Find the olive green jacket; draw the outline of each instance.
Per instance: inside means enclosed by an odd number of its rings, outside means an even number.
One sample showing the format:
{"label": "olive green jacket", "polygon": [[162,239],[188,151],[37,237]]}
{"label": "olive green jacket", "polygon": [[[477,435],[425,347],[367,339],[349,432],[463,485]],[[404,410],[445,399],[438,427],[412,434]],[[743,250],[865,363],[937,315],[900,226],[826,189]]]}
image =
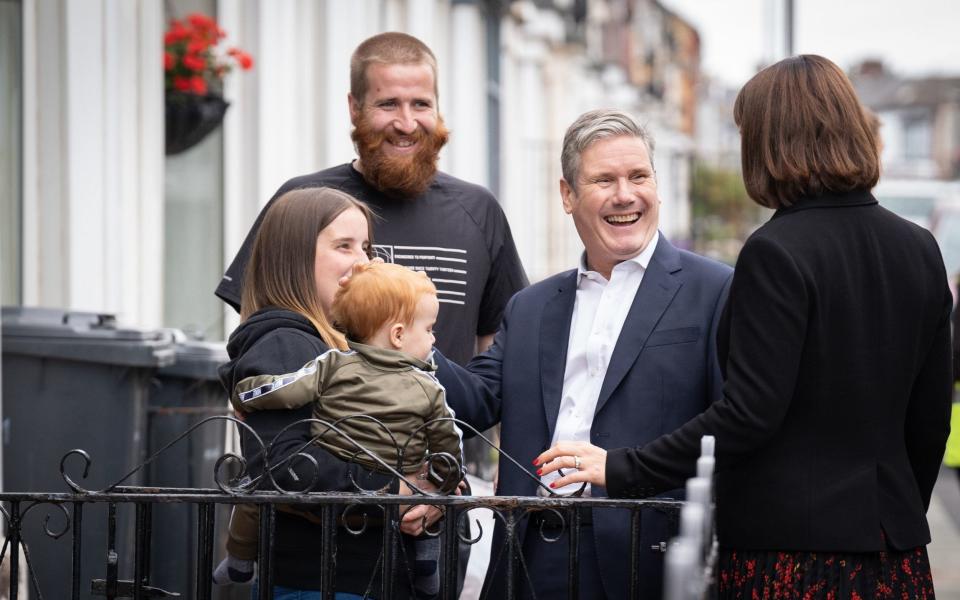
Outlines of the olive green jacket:
{"label": "olive green jacket", "polygon": [[[231,398],[234,408],[243,413],[274,409],[294,409],[313,402],[313,418],[324,421],[312,424],[315,442],[340,458],[357,462],[372,470],[385,471],[378,459],[405,473],[418,472],[426,454],[449,453],[457,462],[457,469],[463,474],[462,433],[452,420],[453,412],[446,403],[444,389],[432,374],[436,368],[431,358],[429,363],[399,352],[351,342],[349,351],[330,350],[307,363],[295,373],[247,377],[237,384]],[[432,464],[445,479],[451,464],[441,460]]]}

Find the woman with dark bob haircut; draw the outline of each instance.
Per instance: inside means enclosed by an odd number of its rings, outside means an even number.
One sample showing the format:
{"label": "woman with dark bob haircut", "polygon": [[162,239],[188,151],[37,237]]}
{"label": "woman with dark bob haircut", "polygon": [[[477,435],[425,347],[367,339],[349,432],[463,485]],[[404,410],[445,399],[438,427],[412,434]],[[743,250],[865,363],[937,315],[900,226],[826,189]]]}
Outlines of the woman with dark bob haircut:
{"label": "woman with dark bob haircut", "polygon": [[[607,487],[610,497],[641,497],[678,487],[694,473],[701,435],[717,436],[716,515],[720,551],[718,585],[721,597],[842,598],[933,598],[933,588],[925,546],[931,539],[925,516],[946,442],[951,398],[950,293],[940,252],[931,233],[881,208],[869,191],[878,180],[877,140],[847,77],[835,64],[820,56],[804,55],[786,59],[758,73],[740,92],[733,111],[741,131],[743,172],[748,193],[755,202],[776,209],[774,216],[748,239],[741,251],[718,333],[719,354],[725,379],[722,399],[680,429],[641,448],[602,449],[583,443],[560,442],[538,458],[547,473],[559,467],[567,474],[556,485],[585,481]],[[579,461],[580,471],[565,471]]]}

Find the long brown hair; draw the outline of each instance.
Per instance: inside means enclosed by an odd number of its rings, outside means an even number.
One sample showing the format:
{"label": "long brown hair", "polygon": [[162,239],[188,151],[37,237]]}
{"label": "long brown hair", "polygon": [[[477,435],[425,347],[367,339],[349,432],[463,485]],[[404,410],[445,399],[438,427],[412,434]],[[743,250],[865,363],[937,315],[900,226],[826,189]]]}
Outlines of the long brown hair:
{"label": "long brown hair", "polygon": [[367,219],[369,238],[372,244],[372,217],[368,208],[350,195],[338,190],[320,187],[292,190],[279,197],[266,213],[258,231],[244,276],[241,310],[241,320],[246,320],[255,312],[267,306],[274,306],[299,313],[311,321],[325,343],[332,348],[347,349],[344,335],[334,328],[321,306],[315,283],[315,262],[317,238],[321,231],[346,210],[353,208],[360,210]]}
{"label": "long brown hair", "polygon": [[801,55],[780,61],[756,74],[739,92],[734,107],[734,120],[740,128],[743,178],[747,192],[758,204],[772,208],[790,205],[802,196],[873,188],[879,179],[879,162],[877,141],[863,108],[848,78],[839,67],[826,58],[815,55]]}

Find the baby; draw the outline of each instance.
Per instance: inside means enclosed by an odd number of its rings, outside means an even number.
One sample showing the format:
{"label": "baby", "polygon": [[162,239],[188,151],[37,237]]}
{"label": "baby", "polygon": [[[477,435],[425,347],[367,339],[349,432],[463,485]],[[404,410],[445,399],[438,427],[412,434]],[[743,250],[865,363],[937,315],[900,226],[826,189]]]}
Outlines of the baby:
{"label": "baby", "polygon": [[[426,454],[446,453],[455,460],[436,460],[432,466],[442,491],[450,493],[462,477],[462,434],[451,420],[437,420],[455,415],[446,404],[444,390],[432,373],[436,368],[432,361],[433,328],[440,307],[435,287],[426,275],[395,264],[373,263],[353,267],[353,276],[340,287],[331,308],[333,319],[349,338],[349,351],[329,350],[293,373],[250,377],[238,382],[230,400],[238,413],[313,405],[313,417],[331,424],[344,417],[364,415],[377,419],[394,435],[396,443],[382,426],[366,418],[347,418],[335,426],[392,468],[411,475],[422,471]],[[227,555],[214,572],[216,583],[246,582],[253,578],[258,536],[258,514],[254,505],[238,505],[230,519]],[[384,471],[380,463],[343,437],[320,423],[313,423],[314,442],[344,460],[357,462],[372,470]],[[436,593],[439,582],[436,569],[440,543],[434,537],[417,540],[417,591],[426,598]],[[432,573],[420,572],[425,564],[434,569]]]}

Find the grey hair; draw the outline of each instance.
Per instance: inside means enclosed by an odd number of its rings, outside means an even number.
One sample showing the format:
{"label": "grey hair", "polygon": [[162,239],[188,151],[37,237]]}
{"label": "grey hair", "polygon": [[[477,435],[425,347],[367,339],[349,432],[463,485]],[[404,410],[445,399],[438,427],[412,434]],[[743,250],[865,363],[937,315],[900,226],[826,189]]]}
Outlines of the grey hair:
{"label": "grey hair", "polygon": [[614,109],[600,109],[584,112],[567,130],[564,137],[561,156],[562,177],[575,191],[580,167],[580,156],[593,143],[601,139],[623,136],[640,138],[646,146],[652,168],[653,162],[654,140],[644,127],[637,122],[629,113]]}

